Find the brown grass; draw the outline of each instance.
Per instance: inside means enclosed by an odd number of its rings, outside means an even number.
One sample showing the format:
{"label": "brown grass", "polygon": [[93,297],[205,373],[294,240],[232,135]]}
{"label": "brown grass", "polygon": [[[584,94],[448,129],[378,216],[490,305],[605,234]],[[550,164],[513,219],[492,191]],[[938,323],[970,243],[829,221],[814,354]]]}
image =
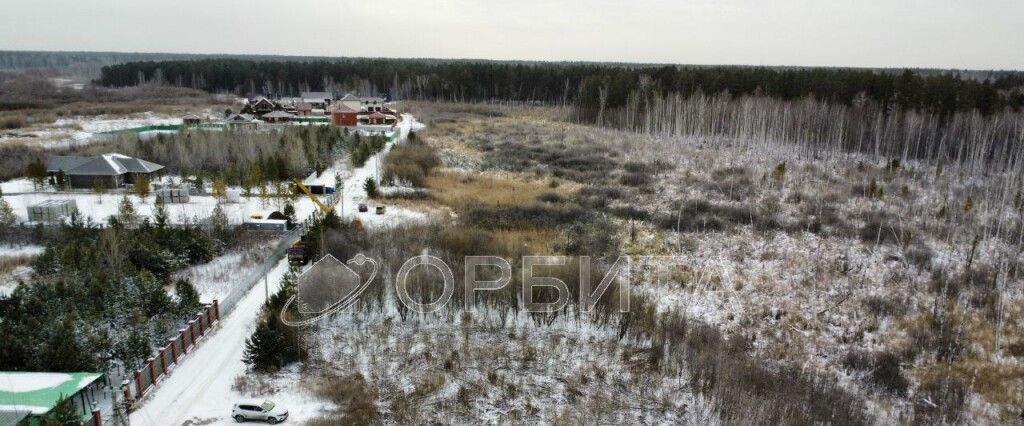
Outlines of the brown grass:
{"label": "brown grass", "polygon": [[543,194],[554,193],[569,199],[579,188],[578,184],[563,182],[553,189],[549,180],[539,180],[517,175],[505,175],[501,176],[472,174],[448,169],[434,174],[426,178],[426,185],[439,203],[457,209],[478,205],[522,205],[534,203]]}

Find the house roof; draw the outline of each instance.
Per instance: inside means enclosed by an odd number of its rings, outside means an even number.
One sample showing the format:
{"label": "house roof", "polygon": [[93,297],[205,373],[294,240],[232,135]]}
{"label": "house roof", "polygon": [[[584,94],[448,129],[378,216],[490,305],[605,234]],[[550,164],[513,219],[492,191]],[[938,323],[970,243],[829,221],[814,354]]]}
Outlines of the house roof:
{"label": "house roof", "polygon": [[228,117],[224,122],[231,123],[251,123],[254,119],[254,117],[248,114],[243,114],[235,113]]}
{"label": "house roof", "polygon": [[296,110],[303,111],[301,110],[310,111],[314,108],[312,108],[312,104],[304,102],[296,104]]}
{"label": "house roof", "polygon": [[295,116],[292,114],[288,113],[284,111],[274,111],[263,115],[263,118],[292,118]]}
{"label": "house roof", "polygon": [[187,119],[198,120],[203,120],[201,119],[203,118],[196,114],[191,114],[191,113],[184,116],[183,115],[183,120],[189,120]]}
{"label": "house roof", "polygon": [[[71,398],[101,378],[103,374],[82,372],[76,373],[20,372],[0,372],[0,413],[14,413],[22,418],[31,415],[42,415],[51,411],[62,398]],[[5,418],[0,414],[0,419]]]}
{"label": "house roof", "polygon": [[261,103],[268,103],[272,105],[274,103],[265,97],[259,97],[254,99],[250,104],[255,105]]}
{"label": "house roof", "polygon": [[347,94],[338,101],[361,101],[360,97],[354,95],[350,93],[348,94]]}
{"label": "house roof", "polygon": [[341,103],[337,103],[332,106],[332,112],[345,113],[358,113],[359,111],[345,105]]}
{"label": "house roof", "polygon": [[62,171],[66,174],[73,175],[114,176],[129,173],[149,173],[164,169],[162,165],[116,153],[109,153],[91,157],[58,156],[51,159],[47,166],[48,173]]}

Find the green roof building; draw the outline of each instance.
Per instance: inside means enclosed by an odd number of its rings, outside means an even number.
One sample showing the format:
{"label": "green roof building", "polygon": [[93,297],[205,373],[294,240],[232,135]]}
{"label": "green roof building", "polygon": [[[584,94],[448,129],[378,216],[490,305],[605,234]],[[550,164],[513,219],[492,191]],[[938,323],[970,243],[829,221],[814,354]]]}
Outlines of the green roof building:
{"label": "green roof building", "polygon": [[102,382],[103,375],[99,373],[54,373],[32,372],[0,372],[0,426],[6,426],[20,424],[38,424],[39,418],[51,412],[63,398],[70,399],[85,421],[91,414],[93,404],[103,397],[99,388]]}

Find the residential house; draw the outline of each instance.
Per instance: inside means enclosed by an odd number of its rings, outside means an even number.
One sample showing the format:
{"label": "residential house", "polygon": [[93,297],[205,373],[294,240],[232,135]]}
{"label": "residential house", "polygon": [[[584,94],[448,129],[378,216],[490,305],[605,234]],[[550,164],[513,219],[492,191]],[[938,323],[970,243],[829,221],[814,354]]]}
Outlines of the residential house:
{"label": "residential house", "polygon": [[200,126],[203,120],[201,117],[195,114],[187,114],[182,119],[182,123],[183,127],[196,127]]}
{"label": "residential house", "polygon": [[361,98],[350,93],[335,102],[335,105],[340,104],[344,105],[350,109],[358,112],[362,110],[362,102]]}
{"label": "residential house", "polygon": [[326,110],[327,107],[332,104],[334,96],[328,92],[302,92],[300,97],[302,102],[311,104],[314,109]]}
{"label": "residential house", "polygon": [[55,156],[47,163],[47,170],[52,183],[59,184],[58,180],[67,180],[63,182],[73,188],[82,188],[87,189],[95,187],[97,180],[110,189],[133,183],[139,175],[153,175],[164,169],[162,165],[116,153],[109,153],[91,157],[67,156]]}
{"label": "residential house", "polygon": [[372,112],[383,112],[386,102],[384,98],[378,97],[367,97],[361,99],[361,111]]}
{"label": "residential house", "polygon": [[268,99],[264,97],[259,97],[249,102],[251,103],[249,105],[252,110],[254,114],[261,116],[268,113],[273,112],[276,108],[274,103]]}
{"label": "residential house", "polygon": [[240,114],[236,113],[231,115],[223,121],[228,129],[233,130],[255,130],[259,124],[252,115],[246,114]]}
{"label": "residential house", "polygon": [[333,104],[331,114],[332,120],[332,124],[338,126],[353,127],[358,125],[358,121],[359,109],[351,108],[349,103],[341,102]]}
{"label": "residential house", "polygon": [[312,115],[314,107],[312,103],[301,102],[295,105],[295,115],[303,117]]}
{"label": "residential house", "polygon": [[288,123],[295,117],[294,115],[284,111],[274,111],[267,114],[263,115],[262,119],[266,122],[269,123],[281,124]]}
{"label": "residential house", "polygon": [[383,126],[393,126],[397,124],[399,120],[397,116],[394,113],[377,111],[369,112],[360,112],[357,117],[358,123],[360,125]]}

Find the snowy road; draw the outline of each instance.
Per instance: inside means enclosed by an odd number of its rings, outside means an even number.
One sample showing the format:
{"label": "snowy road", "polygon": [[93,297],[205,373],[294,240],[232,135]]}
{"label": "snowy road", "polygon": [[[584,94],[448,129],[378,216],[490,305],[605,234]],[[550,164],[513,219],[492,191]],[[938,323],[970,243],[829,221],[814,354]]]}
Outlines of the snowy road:
{"label": "snowy road", "polygon": [[[231,405],[243,397],[231,389],[235,379],[247,370],[242,360],[245,340],[251,335],[265,297],[264,285],[256,285],[239,302],[231,314],[224,317],[214,333],[210,335],[165,378],[129,417],[133,425],[234,424],[230,417]],[[413,220],[423,214],[389,207],[385,215],[358,213],[354,205],[366,199],[363,183],[367,177],[380,177],[382,158],[390,148],[390,144],[385,151],[370,158],[363,167],[357,168],[343,184],[342,212],[345,217],[357,216],[369,227],[383,226],[392,221]],[[292,415],[287,423],[298,423],[317,414],[319,405],[300,398],[286,398],[276,395],[271,397],[290,408]],[[268,291],[272,294],[279,288],[281,279],[288,269],[287,259],[282,259],[267,277]],[[406,115],[401,128],[401,140],[405,139],[410,131],[419,125],[412,116]]]}

